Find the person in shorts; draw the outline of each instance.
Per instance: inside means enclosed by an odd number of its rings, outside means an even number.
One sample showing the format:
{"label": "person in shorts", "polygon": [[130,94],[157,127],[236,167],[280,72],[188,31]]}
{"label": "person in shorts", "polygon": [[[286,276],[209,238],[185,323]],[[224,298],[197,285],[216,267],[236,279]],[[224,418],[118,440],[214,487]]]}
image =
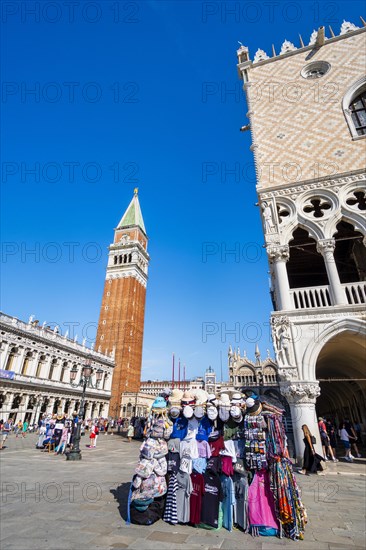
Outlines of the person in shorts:
{"label": "person in shorts", "polygon": [[345,460],[349,462],[353,462],[353,458],[351,456],[351,447],[348,433],[345,427],[345,423],[342,423],[340,427],[339,434],[339,436],[345,449],[346,454],[345,459]]}
{"label": "person in shorts", "polygon": [[0,432],[0,450],[4,448],[3,447],[8,436],[11,430],[11,426],[8,420],[7,422],[2,423],[2,428]]}

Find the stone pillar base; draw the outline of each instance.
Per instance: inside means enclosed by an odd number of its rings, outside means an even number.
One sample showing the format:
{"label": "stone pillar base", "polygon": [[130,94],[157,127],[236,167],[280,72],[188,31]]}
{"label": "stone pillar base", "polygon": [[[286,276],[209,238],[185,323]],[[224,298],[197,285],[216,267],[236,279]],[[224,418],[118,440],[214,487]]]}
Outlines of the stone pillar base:
{"label": "stone pillar base", "polygon": [[293,429],[295,448],[295,456],[297,464],[302,465],[304,447],[302,426],[307,425],[312,435],[316,437],[316,444],[314,445],[316,452],[322,455],[322,448],[315,408],[316,400],[320,393],[319,383],[317,381],[313,382],[285,382],[281,384],[280,391],[285,396],[288,401],[290,406]]}

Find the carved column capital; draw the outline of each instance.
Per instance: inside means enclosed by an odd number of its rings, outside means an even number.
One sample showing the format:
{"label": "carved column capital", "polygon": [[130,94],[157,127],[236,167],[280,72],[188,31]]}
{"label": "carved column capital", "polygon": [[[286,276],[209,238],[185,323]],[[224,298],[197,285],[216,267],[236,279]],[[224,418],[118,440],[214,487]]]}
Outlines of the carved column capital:
{"label": "carved column capital", "polygon": [[309,403],[314,404],[317,398],[321,393],[318,381],[313,382],[308,382],[304,383],[300,382],[293,382],[281,383],[280,388],[281,394],[285,397],[290,404],[300,404]]}
{"label": "carved column capital", "polygon": [[278,245],[270,244],[267,248],[267,253],[270,260],[271,261],[288,261],[289,257],[289,246],[287,245]]}
{"label": "carved column capital", "polygon": [[320,253],[324,256],[327,254],[331,253],[333,256],[333,253],[335,249],[335,239],[331,238],[333,239],[323,239],[318,241],[317,244],[317,251]]}

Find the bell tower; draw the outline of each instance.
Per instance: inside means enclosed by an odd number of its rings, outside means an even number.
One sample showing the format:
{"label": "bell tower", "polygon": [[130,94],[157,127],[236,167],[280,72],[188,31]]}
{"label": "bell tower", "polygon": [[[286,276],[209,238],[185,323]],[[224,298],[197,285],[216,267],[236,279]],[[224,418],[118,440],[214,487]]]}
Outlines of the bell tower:
{"label": "bell tower", "polygon": [[109,414],[114,417],[120,416],[121,396],[124,392],[138,392],[140,387],[146,291],[149,256],[147,252],[147,236],[138,197],[138,189],[135,189],[133,198],[115,230],[113,243],[109,247],[108,264],[97,333],[96,344],[97,349],[106,354],[114,351],[115,359],[115,365],[112,383]]}

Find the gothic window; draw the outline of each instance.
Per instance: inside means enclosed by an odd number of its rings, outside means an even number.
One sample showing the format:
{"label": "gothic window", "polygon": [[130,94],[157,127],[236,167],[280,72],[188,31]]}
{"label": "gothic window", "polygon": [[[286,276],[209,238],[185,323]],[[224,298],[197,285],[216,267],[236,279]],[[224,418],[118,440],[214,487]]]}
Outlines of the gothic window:
{"label": "gothic window", "polygon": [[5,368],[5,370],[9,370],[9,372],[12,368],[15,356],[17,352],[17,348],[13,347],[10,352],[9,354]]}
{"label": "gothic window", "polygon": [[343,99],[342,104],[343,110],[351,135],[353,139],[359,139],[366,135],[366,75],[353,84],[346,93]]}
{"label": "gothic window", "polygon": [[350,104],[349,109],[351,113],[352,120],[356,131],[359,136],[366,135],[366,89],[358,95]]}
{"label": "gothic window", "polygon": [[114,256],[114,265],[118,264],[117,263],[117,256]]}
{"label": "gothic window", "polygon": [[289,285],[291,289],[300,288],[321,286],[328,285],[328,279],[323,257],[317,250],[316,241],[310,237],[307,231],[301,228],[297,228],[293,233],[292,238],[289,243],[290,255],[289,260],[286,265],[288,275]]}
{"label": "gothic window", "polygon": [[335,243],[334,257],[341,283],[345,284],[348,283],[366,281],[366,249],[363,243],[363,235],[359,232],[355,231],[354,227],[343,220],[337,224],[337,231],[334,235]]}

